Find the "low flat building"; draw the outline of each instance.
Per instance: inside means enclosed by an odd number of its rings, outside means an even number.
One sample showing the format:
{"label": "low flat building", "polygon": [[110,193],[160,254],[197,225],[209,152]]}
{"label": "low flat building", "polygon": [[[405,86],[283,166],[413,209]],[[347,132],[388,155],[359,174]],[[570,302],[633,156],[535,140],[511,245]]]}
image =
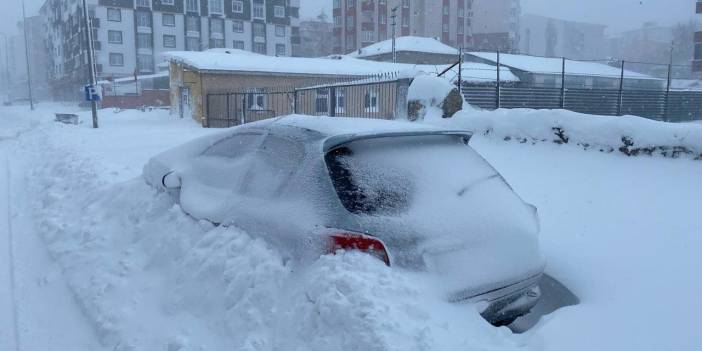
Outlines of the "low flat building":
{"label": "low flat building", "polygon": [[[621,68],[614,67],[604,63],[587,61],[565,60],[565,72],[563,59],[523,55],[505,54],[499,54],[499,64],[510,69],[519,79],[519,85],[527,87],[554,88],[560,88],[564,71],[566,87],[571,88],[598,89],[619,89],[622,72]],[[664,89],[666,81],[624,69],[624,89]],[[465,54],[464,61],[482,63],[496,66],[498,62],[498,54],[487,52],[471,52]]]}
{"label": "low flat building", "polygon": [[[436,39],[432,38],[409,36],[396,38],[395,50],[398,63],[419,64],[451,64],[458,61],[459,50],[443,43]],[[365,47],[356,51],[349,53],[347,56],[369,60],[387,62],[393,62],[392,43],[392,39],[388,39]]]}
{"label": "low flat building", "polygon": [[[409,77],[422,73],[437,74],[447,69],[450,65],[419,65],[383,62],[364,60],[346,56],[334,56],[323,58],[274,57],[233,49],[215,49],[204,52],[171,52],[166,54],[169,63],[171,112],[185,118],[192,118],[206,126],[208,113],[208,96],[218,94],[226,99],[227,94],[233,93],[246,95],[245,101],[227,100],[225,113],[241,108],[252,115],[262,115],[266,113],[277,115],[293,113],[292,102],[268,101],[268,92],[289,92],[302,87],[322,86],[343,81],[358,81],[363,78],[372,77],[380,78]],[[495,73],[490,65],[478,63],[463,64],[463,81],[486,82],[494,81]],[[360,93],[360,105],[366,105],[365,111],[380,111],[381,107],[374,105],[373,92]],[[507,68],[502,67],[502,75],[505,80],[518,80]],[[323,101],[327,93],[323,87],[316,92],[318,101]],[[352,111],[353,100],[349,94],[343,104],[350,106],[345,112]],[[457,78],[457,68],[446,74],[446,78],[452,80]],[[285,105],[285,111],[272,111],[271,105],[278,107]],[[329,110],[317,109],[321,113]],[[281,94],[274,97],[281,98]]]}

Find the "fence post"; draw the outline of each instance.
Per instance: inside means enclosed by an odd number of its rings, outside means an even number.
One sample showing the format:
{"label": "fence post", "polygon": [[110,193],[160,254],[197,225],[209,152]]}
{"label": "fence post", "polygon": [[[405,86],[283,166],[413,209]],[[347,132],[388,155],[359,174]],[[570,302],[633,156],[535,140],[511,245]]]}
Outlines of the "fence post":
{"label": "fence post", "polygon": [[497,50],[497,62],[496,91],[496,109],[500,109],[501,105],[500,88],[500,79],[501,81],[500,72],[500,52],[501,51]]}
{"label": "fence post", "polygon": [[330,97],[329,106],[329,110],[330,108],[329,115],[331,117],[336,117],[336,87],[330,87],[329,90],[329,99]]}
{"label": "fence post", "polygon": [[459,50],[458,78],[458,82],[459,92],[462,91],[462,62],[463,60],[462,47],[460,47]]}
{"label": "fence post", "polygon": [[663,117],[664,121],[669,122],[670,122],[669,113],[669,101],[671,88],[672,78],[672,64],[669,64],[668,67],[667,85],[666,90],[665,101]]}
{"label": "fence post", "polygon": [[298,91],[299,90],[295,89],[293,95],[293,108],[294,114],[299,114],[298,103]]}
{"label": "fence post", "polygon": [[561,85],[561,109],[565,109],[566,85],[565,87],[566,79],[565,72],[566,60],[564,56],[562,59],[562,64]]}
{"label": "fence post", "polygon": [[617,116],[622,116],[623,102],[624,79],[624,74],[625,62],[623,59],[621,62],[621,71],[620,82],[619,93]]}
{"label": "fence post", "polygon": [[231,127],[232,119],[230,113],[230,94],[227,93],[226,96],[226,105],[227,113],[226,111],[227,125],[229,127]]}
{"label": "fence post", "polygon": [[242,105],[241,123],[239,124],[245,124],[246,122],[246,110],[247,104],[248,94],[243,94]]}

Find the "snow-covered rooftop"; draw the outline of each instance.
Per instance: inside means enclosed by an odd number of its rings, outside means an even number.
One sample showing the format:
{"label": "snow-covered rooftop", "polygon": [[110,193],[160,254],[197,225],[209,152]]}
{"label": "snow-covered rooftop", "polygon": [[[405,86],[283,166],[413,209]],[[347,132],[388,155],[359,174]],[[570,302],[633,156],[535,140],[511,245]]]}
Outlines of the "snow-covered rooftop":
{"label": "snow-covered rooftop", "polygon": [[[451,55],[458,55],[458,50],[439,41],[433,38],[410,36],[406,36],[402,37],[396,38],[396,51],[416,52]],[[353,57],[366,57],[390,53],[392,52],[392,39],[390,39],[370,45],[359,50],[349,53],[348,56]]]}
{"label": "snow-covered rooftop", "polygon": [[[500,64],[523,71],[534,73],[560,75],[562,71],[562,67],[563,63],[562,58],[550,58],[525,55],[505,54],[500,54]],[[621,74],[621,69],[603,63],[583,61],[578,61],[566,59],[565,66],[566,75],[585,76],[593,76],[619,78]],[[496,63],[497,61],[497,53],[483,52],[470,52],[466,54]],[[630,71],[625,69],[624,74],[626,78],[643,79],[657,79],[646,75]]]}
{"label": "snow-covered rooftop", "polygon": [[[449,65],[421,65],[397,63],[371,61],[345,56],[334,56],[319,58],[279,57],[262,55],[246,51],[234,49],[216,49],[201,52],[187,51],[166,52],[164,55],[168,60],[184,64],[198,70],[230,72],[247,72],[293,74],[349,76],[363,76],[395,72],[411,72],[438,73],[446,69]],[[463,67],[463,74],[467,81],[473,80],[480,82],[495,80],[495,70],[493,66],[479,63],[465,63]],[[503,80],[519,80],[507,69],[503,69]]]}

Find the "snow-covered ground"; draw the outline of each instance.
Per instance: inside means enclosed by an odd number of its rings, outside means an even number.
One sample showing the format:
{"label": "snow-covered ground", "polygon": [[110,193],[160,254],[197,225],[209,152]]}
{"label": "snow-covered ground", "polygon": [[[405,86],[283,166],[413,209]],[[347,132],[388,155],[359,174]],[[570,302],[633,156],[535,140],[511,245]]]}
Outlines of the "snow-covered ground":
{"label": "snow-covered ground", "polygon": [[[582,147],[549,143],[523,144],[477,135],[471,142],[505,177],[525,200],[538,206],[542,221],[542,244],[548,260],[547,272],[569,287],[581,299],[581,304],[556,311],[525,334],[513,334],[508,328],[493,328],[480,318],[473,306],[445,304],[426,278],[388,268],[360,253],[325,257],[303,271],[289,272],[277,252],[254,234],[197,223],[183,213],[167,194],[157,194],[140,179],[142,165],[154,154],[209,132],[190,121],[173,118],[165,112],[101,111],[101,129],[92,131],[87,123],[75,127],[51,122],[53,111],[71,111],[71,107],[41,106],[33,113],[22,107],[0,108],[0,290],[0,349],[143,350],[488,350],[521,349],[548,350],[698,349],[696,314],[702,312],[702,283],[699,278],[702,223],[698,217],[702,188],[702,162],[688,158],[628,157],[618,153],[583,152]],[[665,124],[660,125],[662,135],[671,135]],[[20,346],[15,348],[15,330]]]}

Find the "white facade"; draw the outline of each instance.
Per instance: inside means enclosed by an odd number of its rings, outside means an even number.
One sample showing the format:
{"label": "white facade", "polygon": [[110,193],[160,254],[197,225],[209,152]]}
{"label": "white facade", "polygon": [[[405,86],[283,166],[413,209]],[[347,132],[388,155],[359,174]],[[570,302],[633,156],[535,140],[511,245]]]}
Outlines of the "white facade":
{"label": "white facade", "polygon": [[[237,48],[270,55],[287,56],[292,55],[293,26],[298,25],[299,0],[112,0],[108,1],[88,0],[89,15],[92,19],[95,46],[95,60],[98,79],[116,78],[154,73],[167,67],[163,56],[164,52],[187,50],[198,51],[213,48]],[[82,10],[76,0],[47,0],[41,11],[45,25],[48,29],[46,41],[52,54],[50,80],[85,81],[86,61]]]}

